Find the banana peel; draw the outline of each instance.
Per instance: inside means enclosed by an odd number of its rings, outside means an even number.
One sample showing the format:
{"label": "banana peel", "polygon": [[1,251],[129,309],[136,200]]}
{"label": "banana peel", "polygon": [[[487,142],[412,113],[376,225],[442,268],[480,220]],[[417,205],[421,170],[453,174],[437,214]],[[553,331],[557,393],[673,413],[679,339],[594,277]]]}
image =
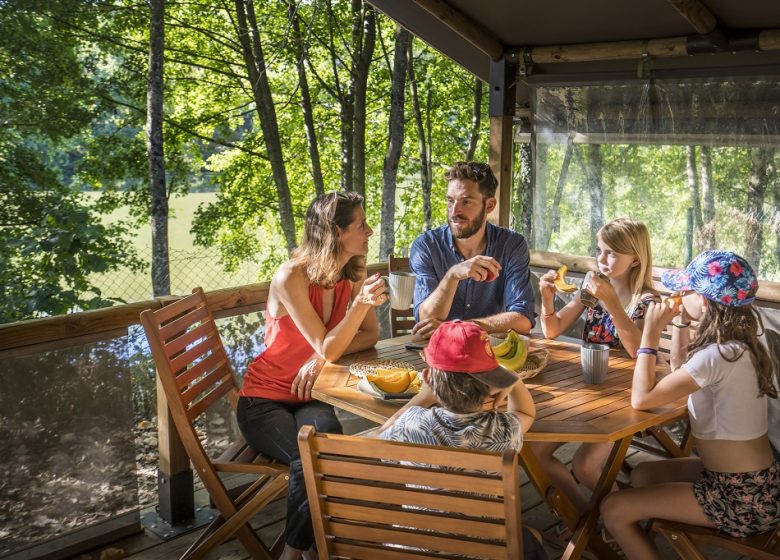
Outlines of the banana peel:
{"label": "banana peel", "polygon": [[554,280],[554,284],[557,290],[566,293],[571,293],[577,290],[576,285],[568,284],[565,279],[568,269],[566,265],[562,265],[556,272],[556,275]]}

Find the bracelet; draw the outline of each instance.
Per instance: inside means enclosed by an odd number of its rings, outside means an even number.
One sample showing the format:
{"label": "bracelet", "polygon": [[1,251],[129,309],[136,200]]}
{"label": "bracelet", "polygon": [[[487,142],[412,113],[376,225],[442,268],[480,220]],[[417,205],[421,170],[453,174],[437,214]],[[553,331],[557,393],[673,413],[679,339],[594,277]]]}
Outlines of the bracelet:
{"label": "bracelet", "polygon": [[659,355],[658,354],[658,350],[654,348],[644,347],[639,347],[636,352],[637,356],[641,354],[647,354],[655,356]]}
{"label": "bracelet", "polygon": [[678,323],[673,320],[672,319],[671,324],[671,325],[677,328],[687,328],[691,326],[691,322],[690,321],[686,322],[682,322]]}

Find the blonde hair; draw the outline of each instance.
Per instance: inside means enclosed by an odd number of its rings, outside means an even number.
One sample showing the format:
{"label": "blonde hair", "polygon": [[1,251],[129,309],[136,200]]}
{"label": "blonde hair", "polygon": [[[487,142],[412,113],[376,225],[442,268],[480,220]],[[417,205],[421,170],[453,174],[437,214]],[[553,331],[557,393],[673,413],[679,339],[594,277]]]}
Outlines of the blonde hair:
{"label": "blonde hair", "polygon": [[365,269],[365,256],[354,256],[342,267],[338,266],[341,253],[341,245],[339,241],[339,229],[345,229],[351,225],[355,218],[355,210],[363,204],[364,198],[356,192],[334,192],[322,195],[314,199],[307,210],[303,236],[300,246],[291,254],[294,265],[303,267],[306,275],[311,283],[326,288],[331,288],[341,279],[346,278],[354,282],[360,279],[362,273]]}
{"label": "blonde hair", "polygon": [[700,322],[696,337],[688,346],[689,356],[709,345],[714,343],[718,345],[718,350],[723,359],[729,362],[736,362],[744,352],[744,350],[730,357],[725,355],[720,345],[731,340],[744,343],[752,355],[752,361],[755,368],[759,387],[758,397],[766,395],[772,398],[778,398],[778,391],[773,382],[773,376],[777,377],[778,385],[780,387],[780,371],[776,370],[773,359],[764,346],[758,339],[759,334],[765,332],[762,320],[752,304],[733,307],[726,306],[710,300],[705,313]]}
{"label": "blonde hair", "polygon": [[633,296],[625,310],[630,317],[632,312],[643,293],[649,291],[654,292],[652,277],[652,254],[650,238],[647,228],[643,222],[638,221],[627,218],[618,218],[604,225],[597,233],[598,239],[607,245],[615,252],[634,256],[639,260],[639,265],[631,268],[629,272],[629,286]]}

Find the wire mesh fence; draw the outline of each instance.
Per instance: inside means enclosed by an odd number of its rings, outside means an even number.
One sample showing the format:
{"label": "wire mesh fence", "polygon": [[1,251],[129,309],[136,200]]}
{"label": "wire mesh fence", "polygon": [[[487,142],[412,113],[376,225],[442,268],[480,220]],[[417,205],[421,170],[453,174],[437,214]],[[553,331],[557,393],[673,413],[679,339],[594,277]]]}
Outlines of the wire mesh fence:
{"label": "wire mesh fence", "polygon": [[[172,250],[169,257],[172,294],[183,294],[190,293],[192,288],[200,286],[206,291],[259,282],[260,263],[245,263],[236,271],[226,272],[219,259],[219,255],[215,250],[177,251]],[[148,267],[138,273],[127,269],[97,275],[92,279],[101,292],[104,297],[127,303],[152,299],[153,293],[150,268]],[[139,250],[139,257],[147,262],[151,262],[151,250]]]}

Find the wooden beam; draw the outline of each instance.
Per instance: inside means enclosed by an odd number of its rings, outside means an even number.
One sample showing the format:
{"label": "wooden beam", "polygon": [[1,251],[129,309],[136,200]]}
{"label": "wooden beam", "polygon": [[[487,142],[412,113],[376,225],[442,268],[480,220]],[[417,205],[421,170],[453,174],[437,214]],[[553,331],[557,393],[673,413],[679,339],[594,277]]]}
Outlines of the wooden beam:
{"label": "wooden beam", "polygon": [[[537,47],[530,49],[530,56],[533,63],[543,64],[565,62],[589,62],[611,60],[623,60],[638,59],[645,55],[658,58],[682,57],[700,53],[692,53],[688,51],[688,37],[680,37],[579,44]],[[736,51],[752,50],[763,51],[780,50],[780,29],[771,29],[757,32],[752,37],[736,39],[726,47]]]}
{"label": "wooden beam", "polygon": [[780,30],[765,30],[759,32],[758,39],[759,49],[763,51],[780,50]]}
{"label": "wooden beam", "polygon": [[540,47],[533,48],[530,52],[531,59],[534,63],[583,62],[610,60],[639,59],[645,54],[655,57],[676,57],[687,56],[687,36],[663,39],[655,39],[647,41],[636,40]]}
{"label": "wooden beam", "polygon": [[517,65],[504,55],[500,60],[490,61],[489,106],[490,124],[489,145],[489,163],[498,183],[496,195],[497,205],[489,217],[492,222],[508,228],[511,211],[511,195],[513,175],[513,123],[517,93]]}
{"label": "wooden beam", "polygon": [[718,19],[698,0],[669,0],[670,2],[678,12],[693,28],[696,32],[702,35],[706,35],[714,31],[718,25]]}
{"label": "wooden beam", "polygon": [[498,186],[496,194],[497,204],[493,212],[489,215],[489,219],[500,226],[509,227],[510,223],[513,158],[513,120],[511,116],[490,116],[489,152],[489,163],[498,181]]}
{"label": "wooden beam", "polygon": [[505,50],[504,46],[493,37],[443,0],[414,0],[418,5],[430,13],[463,38],[488,55],[491,59],[496,60],[502,57]]}

